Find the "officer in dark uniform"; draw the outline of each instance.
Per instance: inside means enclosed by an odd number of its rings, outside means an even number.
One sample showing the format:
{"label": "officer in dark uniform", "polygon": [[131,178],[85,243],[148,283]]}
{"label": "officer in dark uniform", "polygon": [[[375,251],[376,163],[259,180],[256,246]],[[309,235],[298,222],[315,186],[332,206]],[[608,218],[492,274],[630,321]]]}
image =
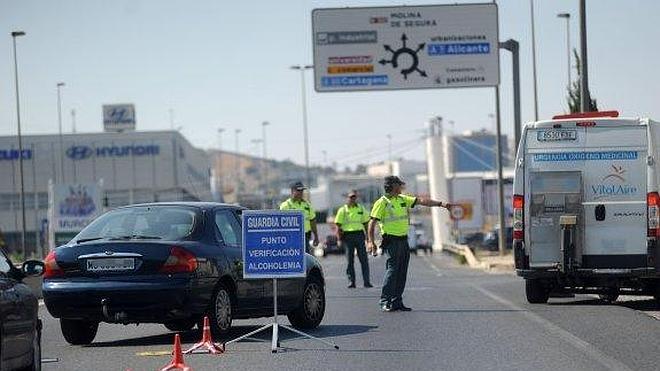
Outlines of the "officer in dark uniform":
{"label": "officer in dark uniform", "polygon": [[383,253],[387,255],[386,270],[380,301],[381,310],[385,312],[396,311],[408,311],[412,309],[404,305],[402,297],[405,287],[410,254],[407,235],[409,228],[409,214],[411,209],[417,205],[432,207],[442,207],[450,210],[452,205],[443,202],[402,194],[405,184],[398,176],[387,176],[384,181],[384,187],[385,195],[375,202],[370,215],[371,219],[368,226],[367,248],[375,256],[377,252],[374,237],[376,224],[378,224],[382,235],[382,242],[381,246]]}

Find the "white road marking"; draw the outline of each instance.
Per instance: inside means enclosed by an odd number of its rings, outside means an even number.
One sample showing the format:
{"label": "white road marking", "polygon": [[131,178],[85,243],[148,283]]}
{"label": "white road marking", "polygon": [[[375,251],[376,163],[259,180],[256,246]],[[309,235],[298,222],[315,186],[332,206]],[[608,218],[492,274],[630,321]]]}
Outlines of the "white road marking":
{"label": "white road marking", "polygon": [[482,287],[475,285],[471,285],[478,291],[490,298],[525,316],[530,320],[544,327],[546,330],[572,345],[577,349],[582,351],[596,362],[600,364],[607,369],[612,370],[618,370],[633,371],[628,366],[602,352],[590,343],[585,341],[538,315],[503,298]]}
{"label": "white road marking", "polygon": [[443,274],[441,270],[425,255],[422,257],[431,269],[435,271],[436,272],[436,276],[440,277],[444,275]]}

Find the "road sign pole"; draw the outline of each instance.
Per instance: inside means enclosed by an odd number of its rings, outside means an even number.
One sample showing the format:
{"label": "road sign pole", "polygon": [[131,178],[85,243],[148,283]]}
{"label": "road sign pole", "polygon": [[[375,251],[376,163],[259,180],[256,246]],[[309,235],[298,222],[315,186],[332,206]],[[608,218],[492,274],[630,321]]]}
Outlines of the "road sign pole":
{"label": "road sign pole", "polygon": [[514,107],[514,137],[516,150],[520,141],[522,128],[521,119],[520,90],[520,79],[519,56],[519,44],[515,39],[510,39],[505,42],[499,42],[499,48],[510,51],[512,55],[513,95]]}

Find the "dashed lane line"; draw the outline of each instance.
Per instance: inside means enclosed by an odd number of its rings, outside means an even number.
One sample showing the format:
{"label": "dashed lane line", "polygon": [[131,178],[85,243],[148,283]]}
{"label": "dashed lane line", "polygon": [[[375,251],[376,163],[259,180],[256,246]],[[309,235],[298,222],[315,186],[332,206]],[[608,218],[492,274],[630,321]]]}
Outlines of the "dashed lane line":
{"label": "dashed lane line", "polygon": [[476,285],[472,285],[477,291],[499,303],[525,316],[530,320],[540,325],[550,333],[555,335],[584,353],[605,368],[609,370],[633,371],[628,366],[604,353],[590,343],[581,339],[567,331],[531,311],[519,306],[508,300],[503,298],[492,292],[482,287]]}

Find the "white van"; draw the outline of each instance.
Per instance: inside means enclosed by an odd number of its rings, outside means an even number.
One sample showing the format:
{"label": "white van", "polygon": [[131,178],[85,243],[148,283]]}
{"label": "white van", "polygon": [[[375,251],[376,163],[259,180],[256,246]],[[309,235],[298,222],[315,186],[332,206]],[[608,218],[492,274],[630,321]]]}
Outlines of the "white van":
{"label": "white van", "polygon": [[531,303],[546,303],[551,293],[593,293],[608,301],[615,301],[619,294],[653,295],[660,302],[660,256],[656,240],[660,236],[659,211],[660,123],[645,119],[618,118],[617,111],[556,116],[552,120],[530,123],[524,128],[516,157],[513,198],[514,219],[513,245],[517,275],[525,278],[527,300]]}

